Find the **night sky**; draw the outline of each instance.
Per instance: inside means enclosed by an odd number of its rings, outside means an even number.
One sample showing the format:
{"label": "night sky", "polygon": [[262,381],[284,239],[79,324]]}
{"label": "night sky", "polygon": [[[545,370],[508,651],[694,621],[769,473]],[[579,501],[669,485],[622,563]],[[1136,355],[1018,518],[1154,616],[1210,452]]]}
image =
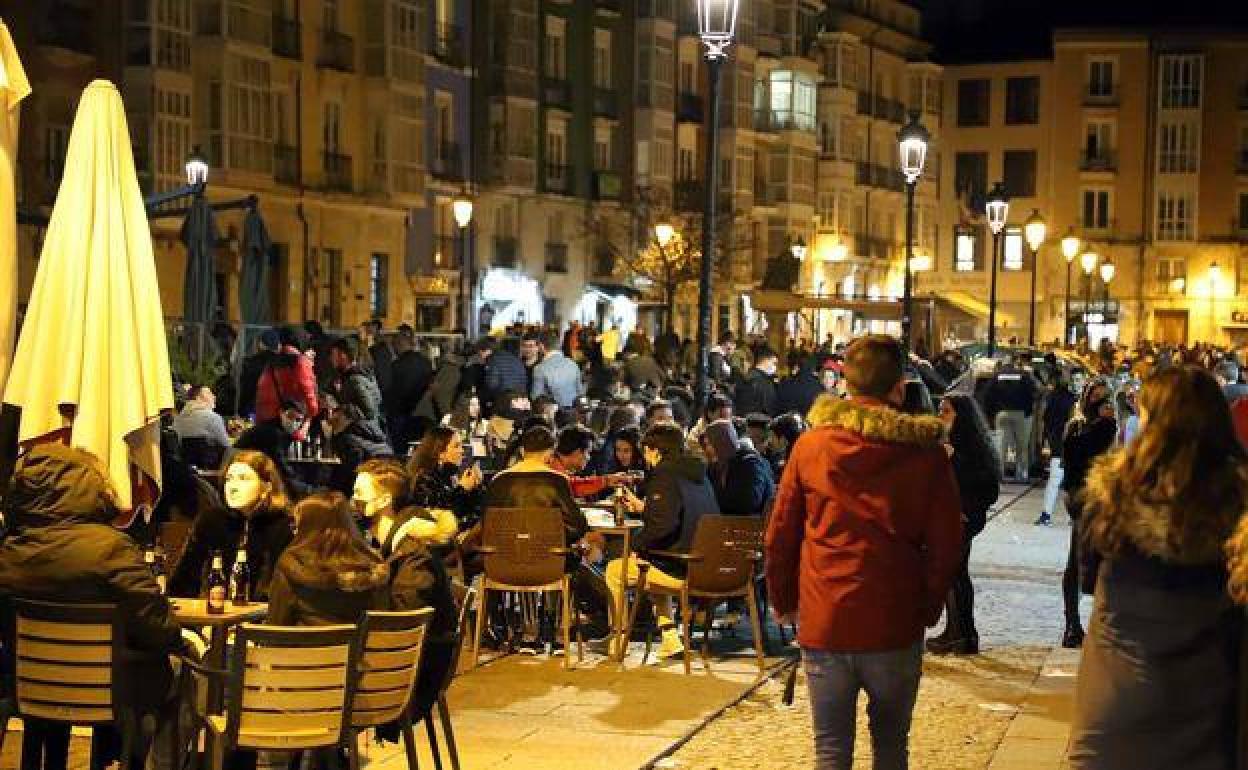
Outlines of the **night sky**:
{"label": "night sky", "polygon": [[1048,56],[1051,51],[1051,32],[1054,27],[1144,27],[1229,29],[1234,28],[1248,34],[1248,0],[1168,0],[1165,4],[1148,0],[911,0],[924,14],[925,37],[936,43],[935,60],[946,63],[993,60],[1015,60]]}

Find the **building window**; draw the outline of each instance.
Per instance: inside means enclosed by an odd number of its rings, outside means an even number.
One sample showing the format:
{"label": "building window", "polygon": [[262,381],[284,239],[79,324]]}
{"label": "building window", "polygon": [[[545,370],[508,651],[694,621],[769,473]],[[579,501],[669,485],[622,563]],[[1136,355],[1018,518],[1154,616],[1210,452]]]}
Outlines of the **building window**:
{"label": "building window", "polygon": [[339,4],[338,0],[323,0],[322,7],[322,25],[325,32],[337,32],[339,28]]}
{"label": "building window", "polygon": [[612,84],[611,71],[612,48],[611,43],[611,30],[596,28],[594,32],[594,48],[593,71],[595,87],[602,89],[610,89]]}
{"label": "building window", "polygon": [[567,142],[567,125],[565,121],[548,116],[547,120],[546,147],[546,155],[545,159],[548,169],[548,175],[560,179],[564,177],[567,160],[566,150]]}
{"label": "building window", "polygon": [[1157,239],[1163,241],[1191,241],[1194,236],[1194,207],[1190,194],[1161,192],[1158,198],[1157,221]]}
{"label": "building window", "polygon": [[1163,290],[1174,293],[1181,293],[1185,287],[1187,274],[1186,259],[1179,257],[1160,257],[1157,262],[1157,281]]}
{"label": "building window", "polygon": [[1161,99],[1163,108],[1195,108],[1200,106],[1200,98],[1202,75],[1202,57],[1198,55],[1161,56],[1160,64],[1161,72]]}
{"label": "building window", "polygon": [[183,184],[185,179],[184,162],[191,150],[191,97],[189,93],[155,89],[156,114],[155,119],[155,142],[154,153],[157,184],[156,189],[166,189]]}
{"label": "building window", "polygon": [[1248,230],[1248,193],[1241,193],[1238,196],[1238,220],[1237,218],[1238,229],[1241,233]]}
{"label": "building window", "polygon": [[991,81],[987,79],[964,79],[958,81],[958,92],[957,119],[958,125],[963,127],[984,126],[990,125],[990,105]]}
{"label": "building window", "polygon": [[1110,121],[1094,120],[1087,123],[1085,129],[1085,154],[1084,158],[1085,164],[1104,163],[1110,161],[1113,145],[1113,134],[1114,124]]}
{"label": "building window", "polygon": [[1012,150],[1004,152],[1003,165],[1003,181],[1008,194],[1012,197],[1019,198],[1035,197],[1036,185],[1037,153],[1033,150]]}
{"label": "building window", "polygon": [[816,88],[813,79],[807,74],[784,70],[775,70],[770,73],[770,106],[774,117],[782,127],[814,132],[815,128],[816,100]]}
{"label": "building window", "polygon": [[677,179],[681,181],[692,180],[696,179],[695,164],[695,152],[693,148],[684,146],[679,146],[677,150]]}
{"label": "building window", "polygon": [[370,313],[373,318],[384,318],[387,314],[388,282],[388,266],[389,258],[387,254],[381,253],[372,253],[370,263]]}
{"label": "building window", "polygon": [[1190,173],[1197,171],[1199,134],[1196,126],[1187,122],[1163,122],[1160,127],[1159,158],[1159,171],[1163,173]]}
{"label": "building window", "polygon": [[1039,122],[1040,86],[1040,78],[1035,76],[1008,78],[1006,82],[1006,99],[1005,124],[1012,125],[1035,124]]}
{"label": "building window", "polygon": [[1088,63],[1087,95],[1092,98],[1107,99],[1113,97],[1115,93],[1114,61],[1110,59],[1091,59]]}
{"label": "building window", "polygon": [[546,21],[544,48],[545,52],[543,75],[554,80],[566,80],[566,48],[565,44],[566,22],[563,18],[552,16],[547,16]]}
{"label": "building window", "polygon": [[228,167],[268,173],[272,167],[272,133],[270,81],[270,64],[263,60],[240,56],[230,56],[227,65],[229,82],[227,108],[229,112],[227,125],[229,129]]}
{"label": "building window", "polygon": [[960,152],[955,155],[955,194],[960,198],[979,198],[986,193],[988,157],[986,152]]}
{"label": "building window", "polygon": [[1084,190],[1082,194],[1082,225],[1085,229],[1102,230],[1109,229],[1111,218],[1110,206],[1111,200],[1110,190]]}
{"label": "building window", "polygon": [[594,129],[594,168],[598,171],[606,171],[612,169],[612,132],[609,125],[597,125]]}
{"label": "building window", "polygon": [[955,227],[954,262],[954,272],[972,272],[984,270],[983,257],[984,228],[980,226],[975,227]]}
{"label": "building window", "polygon": [[325,102],[323,118],[323,143],[324,151],[329,154],[338,154],[340,147],[341,113],[342,109],[338,102]]}

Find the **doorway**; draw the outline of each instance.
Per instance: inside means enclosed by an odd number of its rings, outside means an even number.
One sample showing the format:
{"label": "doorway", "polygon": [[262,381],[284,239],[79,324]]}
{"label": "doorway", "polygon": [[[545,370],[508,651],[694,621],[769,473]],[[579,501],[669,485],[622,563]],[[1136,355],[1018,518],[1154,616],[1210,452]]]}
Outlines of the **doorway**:
{"label": "doorway", "polygon": [[1188,336],[1188,328],[1189,318],[1187,310],[1154,310],[1154,338],[1157,343],[1173,345],[1186,344]]}

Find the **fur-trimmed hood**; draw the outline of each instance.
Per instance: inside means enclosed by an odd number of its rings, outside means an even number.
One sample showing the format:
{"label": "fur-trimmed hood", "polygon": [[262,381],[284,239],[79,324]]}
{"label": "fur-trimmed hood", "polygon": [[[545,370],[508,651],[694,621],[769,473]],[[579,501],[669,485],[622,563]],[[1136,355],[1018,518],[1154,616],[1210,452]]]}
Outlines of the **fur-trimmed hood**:
{"label": "fur-trimmed hood", "polygon": [[939,418],[932,416],[915,416],[898,411],[882,403],[868,400],[844,400],[825,393],[818,397],[807,416],[807,420],[812,429],[823,427],[835,428],[853,433],[868,441],[925,446],[936,446],[941,442],[945,427]]}
{"label": "fur-trimmed hood", "polygon": [[1241,469],[1232,478],[1208,479],[1206,483],[1233,490],[1237,485],[1241,493],[1209,495],[1220,502],[1201,511],[1191,510],[1200,500],[1159,500],[1146,489],[1123,489],[1115,482],[1123,475],[1126,453],[1119,451],[1100,457],[1088,472],[1084,494],[1089,539],[1092,545],[1102,551],[1109,549],[1114,541],[1125,542],[1141,553],[1171,563],[1185,565],[1207,565],[1225,560],[1225,546],[1245,512],[1245,503],[1248,499],[1248,473]]}

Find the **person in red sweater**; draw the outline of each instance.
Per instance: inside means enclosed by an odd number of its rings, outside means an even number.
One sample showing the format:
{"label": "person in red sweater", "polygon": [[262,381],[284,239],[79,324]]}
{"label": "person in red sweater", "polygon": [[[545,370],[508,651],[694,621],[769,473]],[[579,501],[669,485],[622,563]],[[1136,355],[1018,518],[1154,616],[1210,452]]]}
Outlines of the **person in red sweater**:
{"label": "person in red sweater", "polygon": [[[255,420],[261,422],[277,418],[280,414],[282,402],[293,402],[302,407],[303,414],[311,421],[319,412],[317,382],[312,361],[300,351],[296,332],[288,326],[278,330],[280,345],[278,352],[273,355],[258,379],[255,403],[256,411]],[[295,437],[299,440],[306,438],[306,426]]]}
{"label": "person in red sweater", "polygon": [[583,472],[588,463],[595,435],[583,426],[572,425],[563,429],[558,435],[555,448],[549,464],[554,469],[568,476],[568,480],[574,497],[581,499],[595,499],[610,488],[624,484],[628,479],[628,473],[585,476],[577,475]]}
{"label": "person in red sweater", "polygon": [[908,767],[908,734],[919,683],[924,629],[938,622],[946,594],[960,565],[962,534],[960,497],[943,439],[943,424],[934,416],[910,416],[899,411],[904,391],[904,352],[896,338],[870,334],[851,343],[844,361],[849,400],[820,395],[810,412],[811,429],[796,441],[778,489],[765,540],[766,585],[778,620],[787,624],[795,620],[810,692],[817,770],[849,770],[852,764],[858,691],[867,690],[875,770],[903,770]]}

